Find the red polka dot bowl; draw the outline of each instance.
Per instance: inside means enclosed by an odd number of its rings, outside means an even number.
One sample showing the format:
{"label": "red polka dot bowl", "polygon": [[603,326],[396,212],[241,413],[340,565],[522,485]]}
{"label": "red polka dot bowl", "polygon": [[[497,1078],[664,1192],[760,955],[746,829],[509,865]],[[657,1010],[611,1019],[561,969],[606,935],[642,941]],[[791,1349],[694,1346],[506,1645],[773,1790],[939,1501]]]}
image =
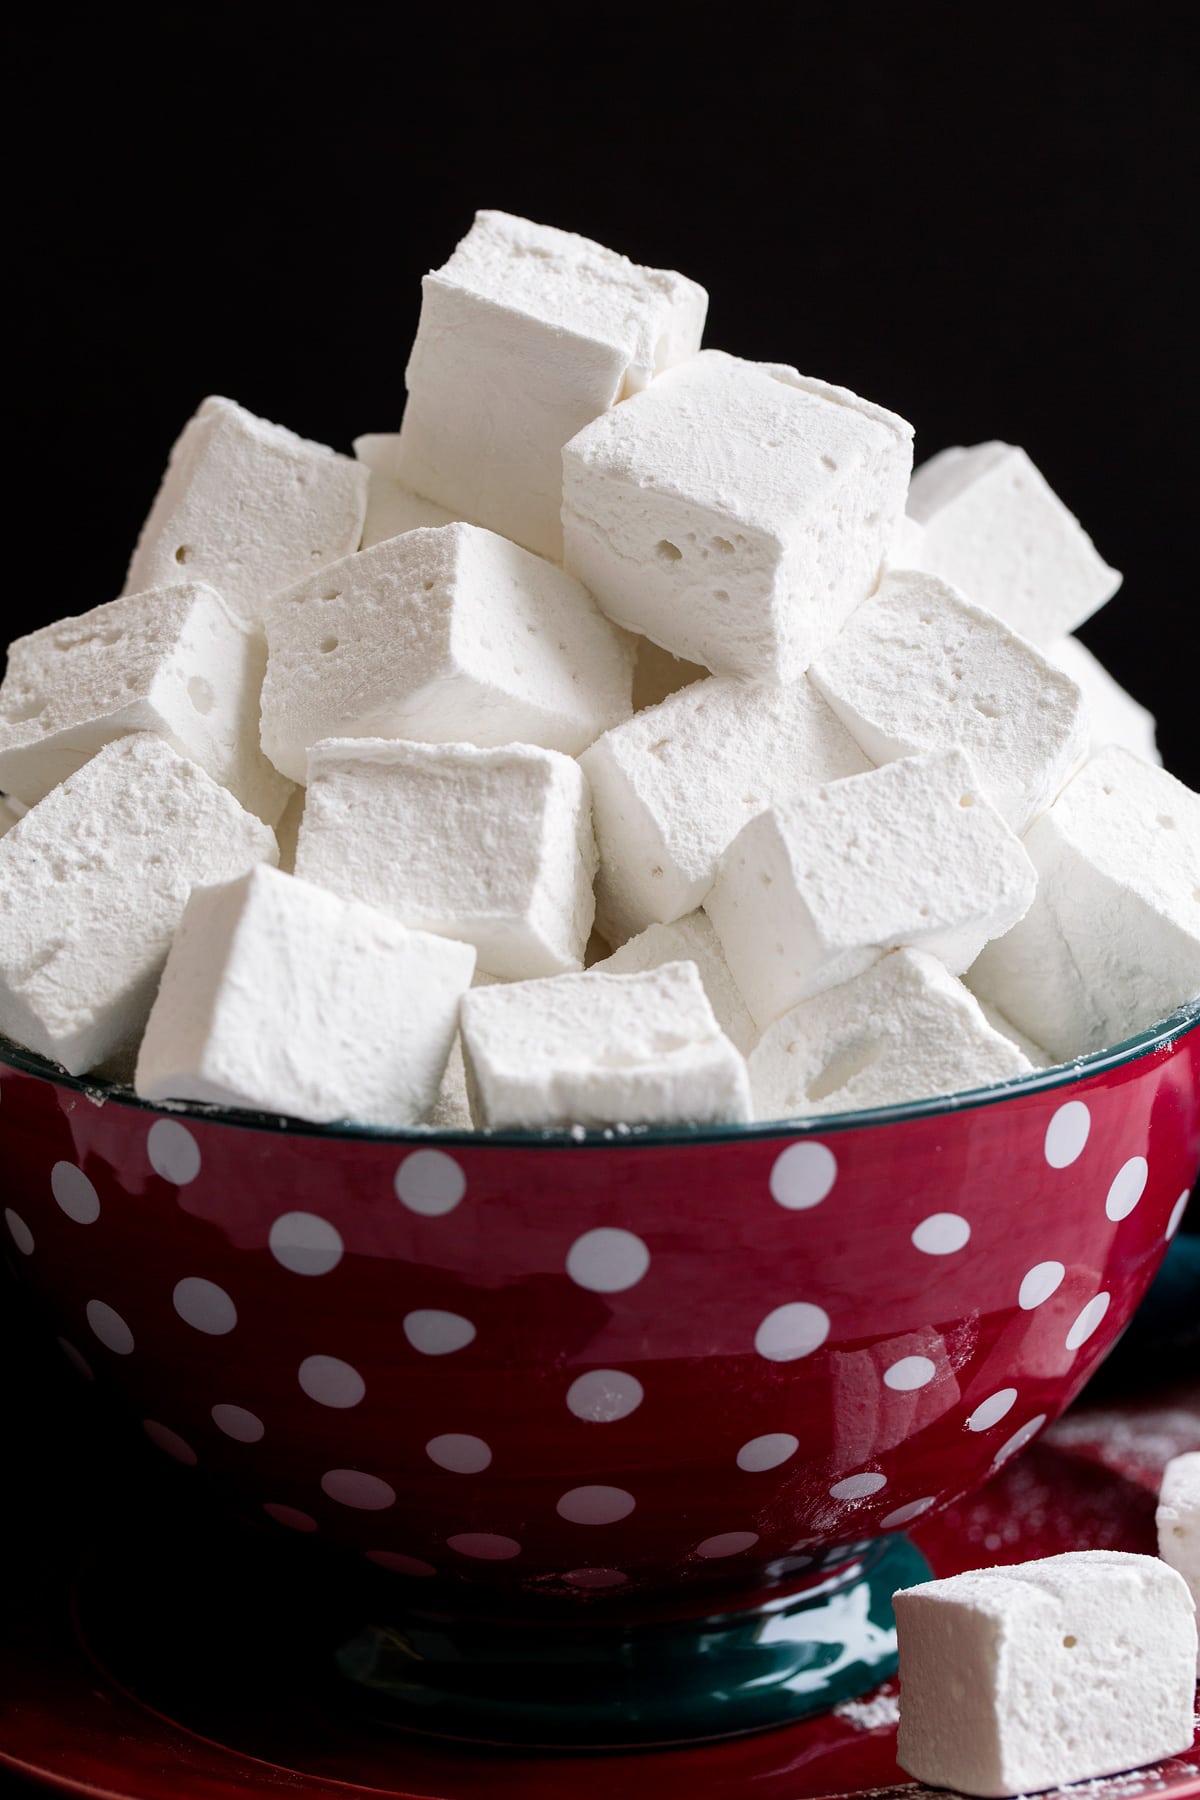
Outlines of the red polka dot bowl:
{"label": "red polka dot bowl", "polygon": [[70,1079],[12,1045],[0,1050],[0,1171],[7,1252],[70,1359],[222,1504],[274,1531],[334,1542],[450,1610],[492,1603],[557,1618],[672,1619],[820,1586],[831,1568],[980,1484],[1069,1403],[1129,1320],[1163,1254],[1200,1166],[1200,1002],[1133,1043],[979,1093],[796,1124],[666,1132],[483,1136],[321,1127],[197,1108],[155,1110],[118,1091]]}

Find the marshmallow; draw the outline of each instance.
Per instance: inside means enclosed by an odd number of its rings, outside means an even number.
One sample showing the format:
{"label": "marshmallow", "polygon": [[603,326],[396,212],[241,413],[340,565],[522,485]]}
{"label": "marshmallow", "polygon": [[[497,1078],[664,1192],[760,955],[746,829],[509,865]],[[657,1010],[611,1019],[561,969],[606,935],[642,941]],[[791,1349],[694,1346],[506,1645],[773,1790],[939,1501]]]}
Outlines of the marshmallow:
{"label": "marshmallow", "polygon": [[527,981],[466,994],[462,1004],[462,1033],[473,1114],[479,1126],[495,1129],[744,1121],[750,1117],[750,1096],[744,1060],[720,1030],[694,964],[674,963],[638,974],[618,975],[589,972],[548,981]]}
{"label": "marshmallow", "polygon": [[216,591],[202,583],[188,582],[127,596],[19,639],[9,646],[7,671],[0,692],[0,781],[32,805],[113,739],[141,731],[154,732],[228,788],[241,804],[271,825],[281,815],[292,788],[263,755],[259,743],[259,700],[267,653],[261,635],[230,611]]}
{"label": "marshmallow", "polygon": [[634,640],[635,658],[633,681],[633,708],[635,712],[656,705],[684,687],[704,678],[709,673],[703,667],[680,658],[644,637]]}
{"label": "marshmallow", "polygon": [[[467,1085],[467,1078],[460,1031],[456,1033],[437,1096],[427,1113],[424,1122],[432,1129],[442,1131],[471,1131],[473,1127]],[[471,983],[472,988],[498,985],[499,978],[476,971]]]}
{"label": "marshmallow", "polygon": [[564,447],[564,560],[615,621],[716,672],[782,682],[797,678],[875,585],[903,505],[911,458],[912,427],[883,409],[781,365],[754,364],[711,350],[662,376],[648,390],[595,420]]}
{"label": "marshmallow", "polygon": [[970,971],[970,984],[1059,1060],[1116,1044],[1153,1024],[1200,991],[1200,798],[1168,773],[1113,745],[1093,757],[1023,840],[1038,873],[1038,894],[1023,921],[986,948]]}
{"label": "marshmallow", "polygon": [[934,573],[1004,619],[1015,630],[1039,645],[1073,630],[1115,594],[1123,577],[1102,560],[1089,537],[1021,448],[994,441],[967,448],[950,448],[931,458],[913,473],[906,510],[923,528],[919,567]]}
{"label": "marshmallow", "polygon": [[925,529],[905,512],[896,520],[893,535],[886,556],[886,565],[889,570],[916,570],[922,568],[921,555]]}
{"label": "marshmallow", "polygon": [[615,975],[645,972],[673,962],[694,962],[719,1027],[741,1053],[747,1054],[758,1038],[758,1030],[734,982],[713,927],[703,911],[695,911],[670,924],[653,924],[611,954],[589,965],[596,971]]}
{"label": "marshmallow", "polygon": [[931,575],[906,572],[890,574],[810,671],[812,681],[872,761],[879,764],[920,751],[957,745],[968,752],[987,796],[1019,835],[1049,805],[1086,756],[1089,731],[1086,704],[1076,684],[997,618]]}
{"label": "marshmallow", "polygon": [[1188,1750],[1192,1744],[1197,1624],[1183,1578],[1154,1557],[1096,1549],[961,1574],[898,1591],[894,1597],[899,1649],[901,1698],[896,1760],[916,1780],[975,1796],[1013,1796],[1116,1773]]}
{"label": "marshmallow", "polygon": [[[1184,1453],[1170,1460],[1164,1469],[1156,1515],[1159,1556],[1180,1574],[1186,1583],[1196,1608],[1200,1612],[1200,1451]],[[1200,1650],[1198,1652],[1197,1673],[1200,1677]]]}
{"label": "marshmallow", "polygon": [[580,969],[595,911],[591,888],[596,866],[586,782],[577,763],[558,753],[519,743],[495,749],[363,739],[322,741],[310,751],[308,795],[296,855],[297,876],[390,913],[409,926],[474,943],[484,972],[515,980]]}
{"label": "marshmallow", "polygon": [[277,857],[275,835],[200,768],[153,734],[139,734],[112,741],[79,771],[53,790],[0,843],[0,1031],[78,1075],[96,1067],[136,1040],[142,1031],[173,936],[193,885],[225,882]]}
{"label": "marshmallow", "polygon": [[711,678],[691,685],[605,734],[580,759],[590,781],[601,866],[596,892],[599,928],[616,944],[653,922],[668,922],[698,907],[710,887],[723,852],[745,823],[766,807],[806,787],[868,770],[871,764],[822,699],[804,678],[784,688],[752,685],[729,678]]}
{"label": "marshmallow", "polygon": [[411,1126],[434,1103],[457,1029],[459,1001],[469,984],[476,956],[470,946],[409,929],[376,910],[262,866],[230,883],[195,889],[182,916],[142,1042],[134,1086],[148,1100],[178,1099],[268,1111],[319,1123],[343,1119],[384,1127]]}
{"label": "marshmallow", "polygon": [[1124,689],[1085,645],[1072,635],[1053,640],[1042,651],[1046,659],[1062,670],[1080,687],[1087,703],[1091,725],[1090,750],[1094,753],[1112,743],[1121,744],[1147,762],[1161,766],[1162,760],[1156,741],[1156,721],[1153,715]]}
{"label": "marshmallow", "polygon": [[959,751],[945,751],[900,761],[814,789],[759,813],[733,840],[704,904],[747,1005],[762,1027],[800,1001],[859,975],[889,949],[903,946],[927,950],[956,975],[971,965],[986,941],[1007,931],[1030,908],[1036,884],[1034,869],[1019,841],[985,798],[968,759]]}
{"label": "marshmallow", "polygon": [[800,1003],[769,1025],[748,1058],[755,1119],[776,1120],[882,1106],[972,1089],[1028,1073],[1033,1065],[1012,1040],[991,1027],[975,999],[936,957],[913,950],[897,950],[845,984]]}
{"label": "marshmallow", "polygon": [[556,561],[561,559],[562,446],[590,421],[699,349],[708,297],[699,285],[674,272],[644,268],[586,239],[499,212],[484,211],[443,268],[425,277],[419,326],[406,374],[408,399],[400,436],[396,476],[405,486]]}
{"label": "marshmallow", "polygon": [[369,470],[368,500],[361,544],[364,548],[414,529],[442,526],[454,522],[454,515],[444,508],[413,493],[401,484],[396,474],[399,434],[364,434],[353,441],[354,454]]}
{"label": "marshmallow", "polygon": [[[974,995],[990,1028],[1009,1040],[1027,1060],[1031,1068],[1042,1069],[1051,1066],[1053,1060],[1043,1047],[1016,1027],[1003,1011],[982,996]],[[970,983],[967,979],[964,984],[970,991]]]}
{"label": "marshmallow", "polygon": [[392,737],[437,743],[468,742],[490,748],[519,740],[574,754],[631,713],[632,647],[600,613],[580,584],[550,564],[480,527],[457,523],[388,539],[306,579],[275,599],[267,616],[269,659],[262,699],[262,744],[273,763],[296,780],[304,780],[305,751],[322,737]]}
{"label": "marshmallow", "polygon": [[189,421],[171,451],[166,473],[143,527],[128,570],[124,593],[136,593],[185,578],[210,582],[239,614],[260,622],[267,597],[313,569],[358,549],[367,504],[368,470],[360,463],[258,418],[227,398],[209,397]]}
{"label": "marshmallow", "polygon": [[13,828],[23,814],[10,804],[7,796],[0,794],[0,839]]}

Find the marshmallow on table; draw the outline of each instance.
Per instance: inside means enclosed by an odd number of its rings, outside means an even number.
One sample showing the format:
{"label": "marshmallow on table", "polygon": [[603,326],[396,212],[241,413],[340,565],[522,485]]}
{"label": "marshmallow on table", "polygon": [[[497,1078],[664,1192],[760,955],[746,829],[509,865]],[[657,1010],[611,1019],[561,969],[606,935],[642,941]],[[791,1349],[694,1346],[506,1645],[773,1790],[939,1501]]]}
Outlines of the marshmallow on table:
{"label": "marshmallow on table", "polygon": [[365,549],[376,543],[418,528],[437,527],[454,522],[454,515],[446,509],[413,493],[402,485],[396,473],[399,434],[364,434],[353,440],[354,455],[369,469],[369,491],[361,547]]}
{"label": "marshmallow on table", "polygon": [[694,963],[673,963],[638,974],[583,973],[471,991],[462,1000],[462,1031],[469,1089],[476,1125],[493,1129],[744,1121],[750,1117],[750,1095],[744,1059],[720,1030]]}
{"label": "marshmallow on table", "polygon": [[559,753],[520,743],[496,749],[378,740],[333,740],[316,744],[310,753],[307,801],[298,840],[295,874],[335,892],[374,905],[414,927],[476,944],[482,971],[513,980],[580,969],[595,913],[592,886],[596,865],[586,781],[577,763]]}
{"label": "marshmallow on table", "polygon": [[906,946],[934,953],[954,975],[970,966],[987,940],[1008,931],[1032,903],[1037,878],[1027,853],[986,798],[966,756],[954,750],[900,760],[877,770],[830,783],[769,808],[747,823],[728,849],[704,905],[723,947],[730,970],[752,1014],[762,1027],[799,1002],[860,974],[889,949]]}
{"label": "marshmallow on table", "polygon": [[308,578],[274,599],[267,617],[269,660],[262,698],[262,745],[277,767],[302,782],[308,746],[325,737],[392,737],[437,743],[470,742],[487,748],[522,740],[573,755],[631,712],[632,647],[598,610],[584,589],[559,569],[487,530],[458,522],[388,539]]}
{"label": "marshmallow on table", "polygon": [[659,703],[684,687],[704,678],[709,672],[701,666],[687,661],[645,638],[637,638],[634,642],[635,661],[634,665],[632,703],[636,713]]}
{"label": "marshmallow on table", "polygon": [[1023,450],[994,440],[968,448],[954,447],[937,454],[913,472],[906,510],[923,528],[919,566],[942,577],[1006,620],[1017,632],[1040,644],[1073,630],[1108,600],[1119,588],[1122,576],[1104,562],[1074,515],[1065,507]]}
{"label": "marshmallow on table", "polygon": [[987,796],[1019,835],[1049,805],[1086,756],[1089,732],[1086,703],[1076,684],[993,614],[972,603],[933,575],[904,571],[889,575],[810,670],[811,680],[874,763],[956,744],[968,752]]}
{"label": "marshmallow on table", "polygon": [[708,297],[699,285],[674,272],[645,268],[584,238],[495,211],[483,211],[444,267],[425,277],[418,331],[406,372],[407,397],[395,474],[403,485],[554,560],[561,560],[562,446],[590,421],[699,349]]}
{"label": "marshmallow on table", "polygon": [[[1159,1555],[1184,1578],[1196,1606],[1200,1612],[1200,1451],[1179,1455],[1168,1462],[1163,1474],[1156,1516]],[[1200,1676],[1200,1651],[1198,1651],[1197,1672]]]}
{"label": "marshmallow on table", "polygon": [[679,918],[703,902],[725,849],[746,822],[769,805],[807,787],[868,770],[872,765],[814,688],[803,678],[784,687],[749,684],[730,678],[711,678],[691,685],[604,734],[580,759],[590,781],[601,868],[597,886],[598,926],[615,945],[651,923]]}
{"label": "marshmallow on table", "polygon": [[1094,753],[1112,743],[1120,744],[1150,763],[1161,765],[1162,759],[1156,744],[1156,721],[1153,715],[1124,689],[1086,646],[1072,635],[1053,640],[1043,648],[1046,659],[1062,670],[1081,688],[1087,703],[1091,725],[1091,749]]}
{"label": "marshmallow on table", "polygon": [[1028,1073],[1033,1065],[1018,1046],[990,1024],[976,1000],[936,957],[913,950],[899,950],[883,957],[862,975],[798,1004],[769,1025],[748,1057],[755,1119],[776,1120],[888,1105],[972,1089]]}
{"label": "marshmallow on table", "polygon": [[136,1041],[148,1016],[171,941],[193,886],[228,881],[277,856],[275,835],[200,768],[153,734],[139,734],[115,740],[36,805],[0,842],[0,1031],[77,1074],[93,1069]]}
{"label": "marshmallow on table", "polygon": [[434,1103],[458,1026],[459,1001],[470,982],[476,955],[470,946],[414,930],[369,907],[261,866],[232,882],[195,889],[181,919],[142,1041],[134,1086],[148,1100],[178,1099],[263,1110],[317,1122],[346,1119],[383,1127],[411,1126]]}
{"label": "marshmallow on table", "polygon": [[898,1591],[894,1597],[899,1649],[901,1693],[897,1761],[920,1782],[979,1796],[1013,1796],[1124,1771],[1188,1750],[1193,1742],[1193,1703],[1197,1633],[1192,1603],[1182,1578],[1155,1557],[1094,1549],[961,1574]]}
{"label": "marshmallow on table", "polygon": [[758,1038],[758,1029],[733,979],[717,936],[707,916],[699,909],[669,924],[652,924],[613,953],[589,965],[596,972],[614,974],[642,973],[673,962],[691,962],[695,964],[719,1027],[741,1053],[747,1054]]}
{"label": "marshmallow on table", "polygon": [[16,640],[9,648],[7,671],[0,689],[0,783],[32,805],[114,739],[140,731],[153,731],[203,768],[247,808],[271,824],[280,816],[291,792],[290,784],[263,755],[259,741],[259,702],[267,651],[260,633],[232,613],[216,591],[203,583],[186,582],[124,597]]}
{"label": "marshmallow on table", "polygon": [[171,451],[167,469],[132,556],[124,591],[131,594],[186,578],[210,582],[239,614],[260,622],[268,597],[314,568],[355,551],[360,543],[367,502],[368,472],[363,464],[257,417],[226,398],[209,397],[189,421]]}
{"label": "marshmallow on table", "polygon": [[1200,798],[1175,778],[1119,747],[1110,746],[1091,759],[1023,839],[1038,874],[1038,893],[1026,916],[1009,932],[988,945],[970,971],[970,985],[1059,1061],[1117,1043],[1150,1026],[1200,992]]}
{"label": "marshmallow on table", "polygon": [[796,679],[875,585],[905,499],[913,430],[899,417],[852,394],[779,365],[755,364],[709,350],[659,378],[648,390],[594,421],[563,449],[564,560],[615,621],[716,672],[778,682]]}

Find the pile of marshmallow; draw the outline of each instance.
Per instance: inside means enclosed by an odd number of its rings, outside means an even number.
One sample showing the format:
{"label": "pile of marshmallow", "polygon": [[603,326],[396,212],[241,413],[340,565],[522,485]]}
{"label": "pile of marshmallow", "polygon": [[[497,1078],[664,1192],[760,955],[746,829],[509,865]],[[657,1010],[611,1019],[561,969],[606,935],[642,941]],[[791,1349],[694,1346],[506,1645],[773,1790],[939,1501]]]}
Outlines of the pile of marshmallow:
{"label": "pile of marshmallow", "polygon": [[1200,992],[1200,799],[1157,766],[1152,722],[1070,634],[1120,583],[1023,451],[997,442],[942,452],[912,474],[912,427],[882,407],[792,369],[699,349],[707,296],[696,284],[565,233],[487,211],[425,288],[401,432],[360,438],[350,459],[213,398],[184,427],[134,552],[123,597],[14,642],[0,696],[0,1032],[68,1069],[131,1080],[142,1097],[255,1108],[308,1120],[483,1129],[786,1119],[976,1088],[1124,1040]]}

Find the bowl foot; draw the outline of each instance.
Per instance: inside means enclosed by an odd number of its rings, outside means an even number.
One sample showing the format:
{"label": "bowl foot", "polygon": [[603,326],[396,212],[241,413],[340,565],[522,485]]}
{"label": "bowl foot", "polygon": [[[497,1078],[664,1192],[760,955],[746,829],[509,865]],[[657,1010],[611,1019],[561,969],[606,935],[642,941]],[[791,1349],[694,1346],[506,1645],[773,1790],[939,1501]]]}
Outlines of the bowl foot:
{"label": "bowl foot", "polygon": [[868,1691],[894,1672],[897,1661],[892,1596],[896,1589],[927,1579],[930,1565],[905,1538],[892,1535],[817,1586],[743,1610],[670,1622],[537,1626],[412,1610],[392,1622],[366,1625],[337,1650],[336,1664],[374,1720],[439,1736],[485,1743],[587,1749],[714,1739],[783,1725]]}

